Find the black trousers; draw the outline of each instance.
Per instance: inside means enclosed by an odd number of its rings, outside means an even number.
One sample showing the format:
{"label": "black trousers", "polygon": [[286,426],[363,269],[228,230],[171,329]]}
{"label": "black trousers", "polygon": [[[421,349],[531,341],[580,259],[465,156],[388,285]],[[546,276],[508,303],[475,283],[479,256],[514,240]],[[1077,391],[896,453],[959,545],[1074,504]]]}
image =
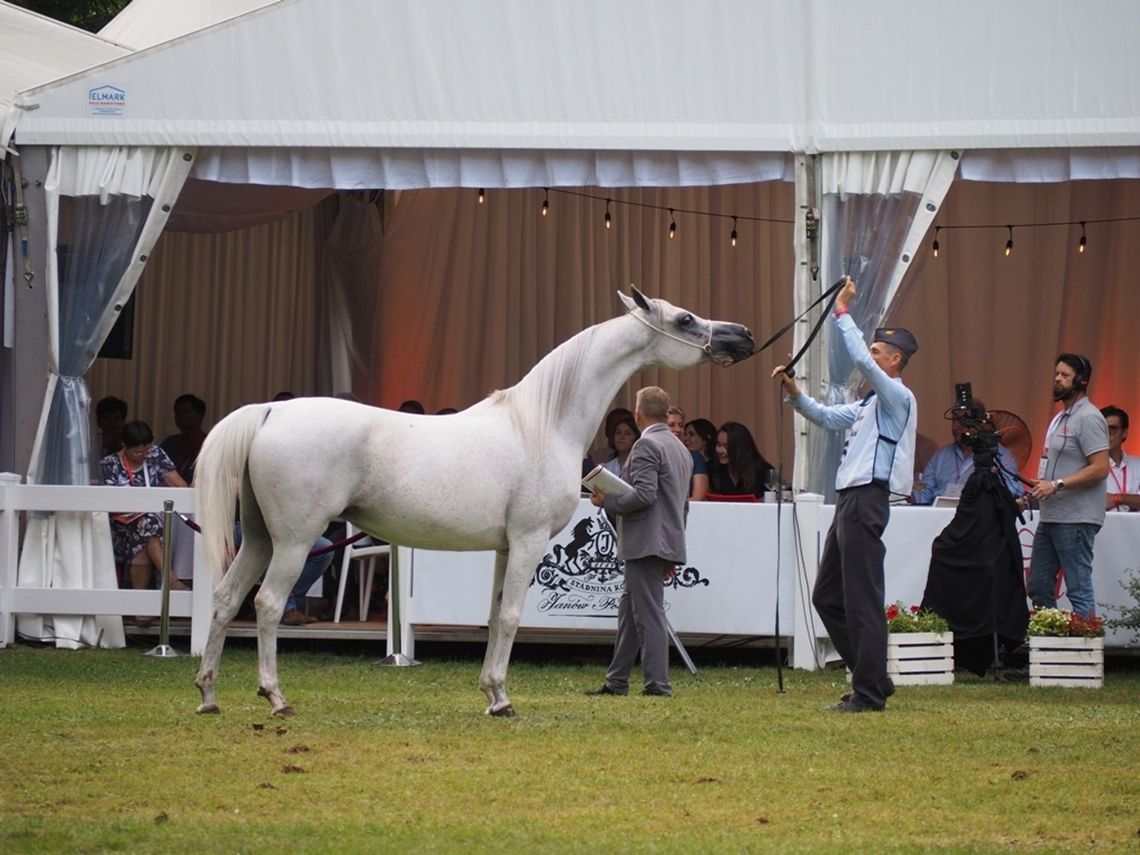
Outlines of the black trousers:
{"label": "black trousers", "polygon": [[885,707],[887,684],[887,629],[884,611],[884,546],[881,538],[889,518],[889,489],[884,485],[871,484],[838,491],[835,517],[827,536],[812,599],[834,645],[853,675],[852,685],[857,703],[877,709]]}

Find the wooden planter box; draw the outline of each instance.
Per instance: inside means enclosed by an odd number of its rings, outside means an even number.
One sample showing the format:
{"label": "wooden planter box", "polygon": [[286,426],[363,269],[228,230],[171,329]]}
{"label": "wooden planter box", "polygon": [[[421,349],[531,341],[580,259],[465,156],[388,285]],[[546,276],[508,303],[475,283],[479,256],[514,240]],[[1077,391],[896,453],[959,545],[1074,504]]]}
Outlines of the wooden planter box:
{"label": "wooden planter box", "polygon": [[1091,638],[1077,637],[1055,637],[1033,636],[1029,638],[1030,648],[1030,684],[1037,686],[1062,686],[1092,688],[1103,687],[1104,637]]}
{"label": "wooden planter box", "polygon": [[[888,633],[887,666],[888,674],[896,685],[945,685],[954,683],[953,632],[942,633]],[[851,675],[849,671],[846,679],[851,680]]]}
{"label": "wooden planter box", "polygon": [[953,632],[941,633],[888,633],[888,673],[896,685],[950,684],[954,683]]}

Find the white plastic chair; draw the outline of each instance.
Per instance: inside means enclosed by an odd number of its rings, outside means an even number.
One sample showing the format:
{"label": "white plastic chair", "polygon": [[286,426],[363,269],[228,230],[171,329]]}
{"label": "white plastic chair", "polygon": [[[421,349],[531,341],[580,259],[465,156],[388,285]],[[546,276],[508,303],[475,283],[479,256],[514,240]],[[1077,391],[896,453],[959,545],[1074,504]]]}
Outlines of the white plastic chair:
{"label": "white plastic chair", "polygon": [[[371,595],[377,558],[382,555],[390,555],[390,545],[369,543],[366,545],[350,544],[345,547],[340,572],[337,597],[334,615],[334,623],[340,623],[346,584],[352,561],[364,562],[358,569],[359,620],[363,622],[367,620],[367,610]],[[352,538],[359,530],[346,521],[346,538]]]}

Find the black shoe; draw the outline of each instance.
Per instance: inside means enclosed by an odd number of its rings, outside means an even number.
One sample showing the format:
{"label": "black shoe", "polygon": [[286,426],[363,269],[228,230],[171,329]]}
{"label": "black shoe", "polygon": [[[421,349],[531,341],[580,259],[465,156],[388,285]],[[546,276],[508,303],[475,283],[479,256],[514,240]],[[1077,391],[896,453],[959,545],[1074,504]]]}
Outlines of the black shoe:
{"label": "black shoe", "polygon": [[878,712],[883,711],[883,708],[876,708],[864,705],[853,698],[848,700],[842,700],[836,704],[828,706],[822,708],[822,711],[828,712],[845,713]]}
{"label": "black shoe", "polygon": [[645,687],[640,694],[643,696],[668,697],[672,696],[672,692],[653,687]]}
{"label": "black shoe", "polygon": [[[887,680],[887,686],[884,695],[885,698],[889,698],[894,695],[896,690],[893,681],[889,677]],[[848,701],[854,698],[855,694],[852,690],[852,692],[847,692],[841,695],[840,701]]]}
{"label": "black shoe", "polygon": [[607,684],[603,684],[599,689],[593,690],[589,690],[584,693],[587,696],[623,696],[627,694],[626,692],[619,692],[614,690]]}

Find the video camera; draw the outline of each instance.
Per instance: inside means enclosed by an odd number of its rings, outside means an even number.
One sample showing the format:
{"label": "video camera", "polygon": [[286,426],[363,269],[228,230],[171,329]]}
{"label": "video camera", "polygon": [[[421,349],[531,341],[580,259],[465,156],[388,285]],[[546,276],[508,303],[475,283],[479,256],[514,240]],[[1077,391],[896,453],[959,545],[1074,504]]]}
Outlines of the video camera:
{"label": "video camera", "polygon": [[948,417],[958,422],[961,427],[961,441],[974,452],[975,459],[975,471],[986,471],[993,467],[1000,439],[994,424],[987,411],[975,405],[972,394],[971,382],[955,383],[955,404],[948,413]]}

